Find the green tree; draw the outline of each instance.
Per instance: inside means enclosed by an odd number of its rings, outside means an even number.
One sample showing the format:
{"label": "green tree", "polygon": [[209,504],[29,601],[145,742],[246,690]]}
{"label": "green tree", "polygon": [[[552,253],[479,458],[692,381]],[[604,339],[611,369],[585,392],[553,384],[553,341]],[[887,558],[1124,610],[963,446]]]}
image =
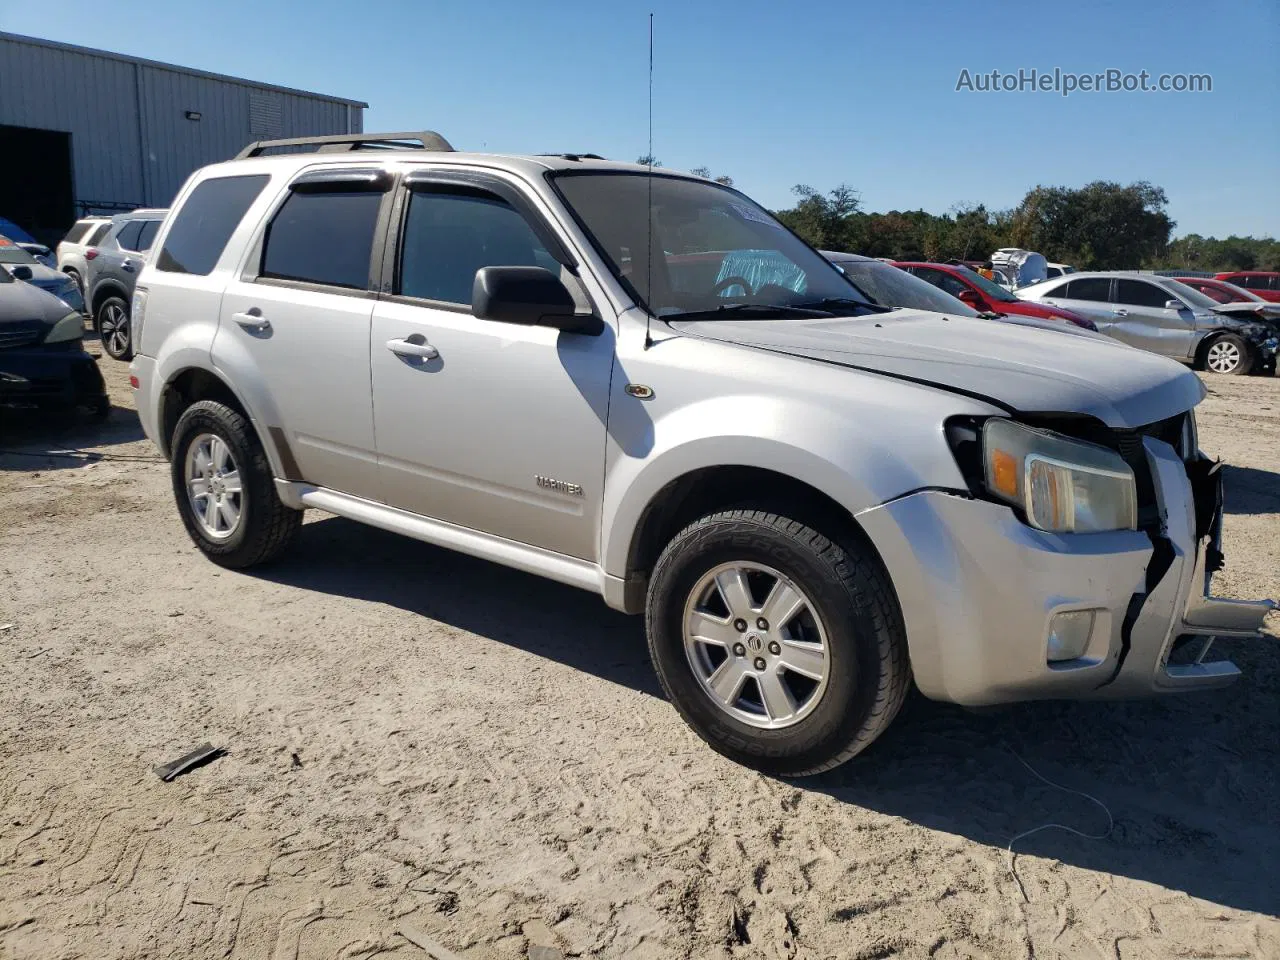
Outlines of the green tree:
{"label": "green tree", "polygon": [[640,165],[649,166],[656,168],[661,168],[663,165],[661,161],[651,154],[646,154],[637,158],[636,163]]}
{"label": "green tree", "polygon": [[860,200],[856,192],[846,184],[842,184],[823,195],[809,185],[799,184],[791,190],[798,199],[797,205],[789,210],[776,212],[779,220],[816,248],[845,251],[858,246],[854,216],[860,209]]}
{"label": "green tree", "polygon": [[1011,239],[1014,245],[1039,252],[1051,260],[1069,262],[1081,269],[1134,269],[1156,263],[1166,254],[1172,229],[1176,225],[1166,213],[1167,197],[1163,189],[1143,181],[1124,186],[1113,182],[1095,181],[1079,189],[1037,186],[1028,193],[1013,215]]}

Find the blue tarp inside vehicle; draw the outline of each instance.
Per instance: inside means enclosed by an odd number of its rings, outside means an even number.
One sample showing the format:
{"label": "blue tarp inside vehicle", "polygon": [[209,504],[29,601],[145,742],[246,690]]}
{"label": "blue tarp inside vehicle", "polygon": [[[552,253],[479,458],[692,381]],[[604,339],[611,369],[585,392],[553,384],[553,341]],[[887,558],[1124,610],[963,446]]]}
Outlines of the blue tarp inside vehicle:
{"label": "blue tarp inside vehicle", "polygon": [[[763,285],[770,284],[780,286],[802,294],[806,285],[806,273],[778,251],[768,250],[738,250],[726,253],[717,278],[717,284],[733,276],[751,283],[752,289],[744,292],[748,295],[759,290]],[[736,292],[732,287],[724,292],[731,293]]]}

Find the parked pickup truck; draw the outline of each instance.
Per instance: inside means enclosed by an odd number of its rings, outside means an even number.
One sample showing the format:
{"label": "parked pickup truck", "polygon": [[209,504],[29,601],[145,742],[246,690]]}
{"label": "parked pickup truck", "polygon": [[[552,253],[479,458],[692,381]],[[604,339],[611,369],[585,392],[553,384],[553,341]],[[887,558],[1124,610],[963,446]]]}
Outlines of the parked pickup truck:
{"label": "parked pickup truck", "polygon": [[912,682],[934,699],[977,705],[1040,698],[1132,697],[1220,686],[1239,673],[1231,662],[1206,656],[1212,637],[1255,638],[1271,602],[1216,599],[1207,588],[1222,560],[1220,471],[1197,448],[1194,408],[1206,393],[1194,373],[1170,360],[1091,338],[1062,337],[1047,351],[1044,331],[871,304],[838,270],[742,193],[704,179],[578,155],[507,157],[458,153],[431,132],[340,137],[247,146],[237,159],[198,170],[180,191],[134,293],[132,379],[144,429],[170,461],[177,509],[193,541],[214,563],[241,569],[276,558],[298,533],[303,509],[316,508],[594,591],[615,609],[644,616],[653,663],[672,704],[715,750],[780,776],[830,769],[868,746],[895,717]]}

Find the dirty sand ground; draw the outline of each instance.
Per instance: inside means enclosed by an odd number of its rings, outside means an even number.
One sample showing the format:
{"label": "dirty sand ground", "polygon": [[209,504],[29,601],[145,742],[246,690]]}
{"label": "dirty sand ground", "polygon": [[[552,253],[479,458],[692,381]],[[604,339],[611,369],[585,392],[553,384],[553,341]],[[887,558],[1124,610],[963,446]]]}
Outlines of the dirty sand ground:
{"label": "dirty sand ground", "polygon": [[[429,955],[396,933],[412,927],[466,958],[521,958],[535,945],[596,957],[1098,957],[1280,957],[1280,648],[1267,644],[1237,651],[1246,678],[1228,691],[1175,700],[1115,705],[1038,704],[978,715],[914,698],[891,732],[861,759],[830,775],[793,784],[769,779],[719,759],[689,732],[661,697],[646,662],[640,621],[614,614],[588,594],[315,513],[286,561],[250,575],[217,570],[190,546],[171,504],[165,465],[151,461],[53,459],[42,454],[71,446],[117,457],[153,457],[131,411],[124,366],[103,358],[117,406],[106,428],[5,423],[2,447],[41,455],[0,457],[0,629],[0,753],[0,958],[319,958]],[[1226,594],[1280,596],[1280,379],[1212,378],[1201,416],[1204,447],[1229,461]],[[1048,821],[1099,834],[1107,816],[1090,802],[1044,785],[1016,757],[1052,779],[1105,801],[1116,821],[1106,841],[1046,831],[1017,842],[1025,900],[1005,863],[1009,839]],[[226,756],[167,785],[150,768],[206,739],[227,748]]]}

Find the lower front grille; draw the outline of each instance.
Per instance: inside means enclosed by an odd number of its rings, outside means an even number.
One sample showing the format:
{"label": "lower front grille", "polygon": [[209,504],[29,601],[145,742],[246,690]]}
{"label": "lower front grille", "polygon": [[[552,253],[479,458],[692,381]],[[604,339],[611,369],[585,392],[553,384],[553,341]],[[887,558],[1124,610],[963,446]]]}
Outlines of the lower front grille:
{"label": "lower front grille", "polygon": [[40,331],[20,330],[0,330],[0,350],[18,348],[35,344],[40,340],[42,335]]}

